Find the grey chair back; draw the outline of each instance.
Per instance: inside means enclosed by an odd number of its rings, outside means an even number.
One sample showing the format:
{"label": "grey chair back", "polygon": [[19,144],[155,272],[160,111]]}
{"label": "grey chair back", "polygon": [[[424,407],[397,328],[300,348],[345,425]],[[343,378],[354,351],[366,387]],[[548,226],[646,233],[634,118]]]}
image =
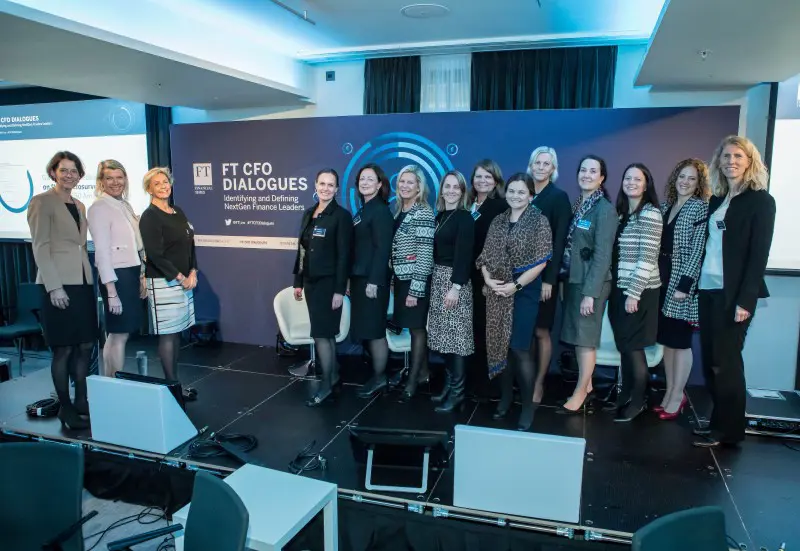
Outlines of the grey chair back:
{"label": "grey chair back", "polygon": [[634,535],[632,541],[632,551],[728,551],[727,539],[724,513],[720,507],[707,506],[680,511],[662,517],[639,529]]}
{"label": "grey chair back", "polygon": [[208,473],[197,471],[195,478],[191,503],[185,526],[184,543],[184,551],[244,551],[249,523],[249,514],[242,501],[233,489],[222,480]]}
{"label": "grey chair back", "polygon": [[42,286],[32,283],[23,283],[18,286],[16,316],[13,323],[22,324],[29,324],[38,325],[39,321],[33,311],[41,309],[44,296],[44,291]]}
{"label": "grey chair back", "polygon": [[[70,445],[38,442],[0,444],[0,540],[2,549],[25,550],[41,549],[43,544],[52,539],[81,519],[84,469],[84,458],[82,448]],[[84,551],[82,532],[78,530],[69,540],[62,544],[63,551]]]}

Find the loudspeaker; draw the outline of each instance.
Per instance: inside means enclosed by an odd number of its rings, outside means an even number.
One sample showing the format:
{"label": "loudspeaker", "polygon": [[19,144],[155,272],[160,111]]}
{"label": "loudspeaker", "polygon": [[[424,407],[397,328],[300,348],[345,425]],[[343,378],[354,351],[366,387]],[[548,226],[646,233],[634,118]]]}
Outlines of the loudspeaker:
{"label": "loudspeaker", "polygon": [[585,439],[461,425],[455,426],[455,441],[454,506],[517,516],[575,523],[579,522],[585,443]]}
{"label": "loudspeaker", "polygon": [[198,432],[166,385],[92,375],[87,380],[91,422],[92,440],[159,454],[167,454],[196,436]]}

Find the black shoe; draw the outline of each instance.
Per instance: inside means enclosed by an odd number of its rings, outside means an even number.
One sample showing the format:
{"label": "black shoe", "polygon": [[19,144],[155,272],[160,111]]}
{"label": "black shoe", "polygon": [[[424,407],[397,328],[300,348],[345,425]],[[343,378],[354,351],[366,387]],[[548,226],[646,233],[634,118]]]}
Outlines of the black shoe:
{"label": "black shoe", "polygon": [[384,374],[379,377],[375,376],[357,391],[358,396],[363,399],[372,399],[375,395],[383,393],[388,388],[388,382]]}
{"label": "black shoe", "polygon": [[643,412],[646,410],[646,405],[642,404],[641,406],[637,407],[630,405],[619,409],[615,418],[614,421],[620,423],[631,422]]}
{"label": "black shoe", "polygon": [[693,444],[694,447],[703,448],[709,448],[713,449],[722,448],[733,448],[738,447],[738,442],[727,442],[719,440],[712,436],[708,436],[701,440],[694,441]]}
{"label": "black shoe", "polygon": [[451,375],[448,368],[446,372],[446,376],[442,390],[440,394],[431,396],[431,402],[436,404],[440,404],[444,403],[447,399],[451,391],[451,387],[452,381]]}
{"label": "black shoe", "polygon": [[74,404],[75,409],[81,417],[90,418],[90,413],[88,401],[82,400],[84,401],[76,401]]}
{"label": "black shoe", "polygon": [[323,404],[332,402],[332,389],[327,389],[329,390],[317,392],[313,397],[306,402],[306,406],[311,407],[318,407],[323,405]]}
{"label": "black shoe", "polygon": [[90,428],[90,423],[85,419],[80,416],[74,406],[70,403],[69,405],[62,404],[58,413],[58,417],[63,427],[69,430],[84,430]]}
{"label": "black shoe", "polygon": [[582,414],[587,411],[592,402],[593,398],[593,393],[589,393],[586,397],[583,402],[579,408],[575,410],[571,410],[565,407],[566,402],[570,400],[569,399],[556,410],[556,414],[563,415],[573,415]]}
{"label": "black shoe", "polygon": [[532,401],[530,404],[523,404],[518,423],[517,430],[520,431],[528,431],[530,428],[534,419],[534,415],[537,408]]}
{"label": "black shoe", "polygon": [[390,376],[388,380],[388,386],[391,388],[396,388],[400,386],[404,381],[407,375],[409,370],[407,368],[403,368]]}
{"label": "black shoe", "polygon": [[498,407],[492,417],[495,420],[499,420],[503,419],[507,416],[509,409],[501,409],[501,407]]}
{"label": "black shoe", "polygon": [[197,399],[197,390],[191,387],[187,387],[183,389],[183,397],[185,401],[196,401]]}

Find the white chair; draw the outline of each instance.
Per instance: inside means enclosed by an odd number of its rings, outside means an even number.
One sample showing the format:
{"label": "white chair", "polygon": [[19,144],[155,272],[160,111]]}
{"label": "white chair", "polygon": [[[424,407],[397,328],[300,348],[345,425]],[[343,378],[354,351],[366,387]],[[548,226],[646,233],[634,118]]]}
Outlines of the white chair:
{"label": "white chair", "polygon": [[[298,301],[294,299],[294,288],[289,287],[280,291],[275,297],[273,303],[275,313],[280,332],[287,343],[294,346],[310,345],[310,359],[289,368],[290,374],[301,377],[314,375],[315,357],[314,339],[310,336],[311,327],[309,314],[304,295],[302,300]],[[335,338],[337,343],[342,342],[348,336],[351,314],[350,299],[345,295],[342,306],[342,312],[339,331]]]}
{"label": "white chair", "polygon": [[[411,350],[411,340],[410,331],[404,328],[400,334],[396,334],[388,329],[386,331],[386,336],[388,347],[393,353],[404,353],[404,366],[400,373],[401,378],[407,373],[410,367],[409,355]],[[387,316],[390,320],[393,315],[393,293],[390,293]]]}

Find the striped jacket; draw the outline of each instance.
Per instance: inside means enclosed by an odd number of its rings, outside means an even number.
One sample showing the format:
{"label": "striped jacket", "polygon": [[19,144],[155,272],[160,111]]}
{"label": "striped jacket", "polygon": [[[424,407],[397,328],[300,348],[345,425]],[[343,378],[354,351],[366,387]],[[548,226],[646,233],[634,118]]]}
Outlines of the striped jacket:
{"label": "striped jacket", "polygon": [[638,300],[645,289],[652,289],[659,288],[661,284],[658,266],[658,262],[663,226],[662,217],[659,209],[652,205],[646,204],[639,213],[630,218],[618,238],[617,245],[618,249],[617,286],[624,290],[625,295]]}
{"label": "striped jacket", "polygon": [[[698,324],[698,303],[697,288],[706,238],[706,222],[708,218],[708,203],[694,196],[688,200],[679,211],[675,220],[670,280],[661,283],[667,286],[665,301],[662,310],[663,316],[686,321],[693,324]],[[678,302],[672,298],[676,290],[688,294],[690,298]],[[661,206],[661,211],[666,222],[672,205],[665,202]]]}
{"label": "striped jacket", "polygon": [[399,280],[406,281],[411,280],[409,294],[420,299],[426,296],[427,281],[433,270],[433,257],[435,226],[435,219],[432,209],[426,204],[417,203],[408,212],[395,234],[393,239],[391,260],[394,273]]}

